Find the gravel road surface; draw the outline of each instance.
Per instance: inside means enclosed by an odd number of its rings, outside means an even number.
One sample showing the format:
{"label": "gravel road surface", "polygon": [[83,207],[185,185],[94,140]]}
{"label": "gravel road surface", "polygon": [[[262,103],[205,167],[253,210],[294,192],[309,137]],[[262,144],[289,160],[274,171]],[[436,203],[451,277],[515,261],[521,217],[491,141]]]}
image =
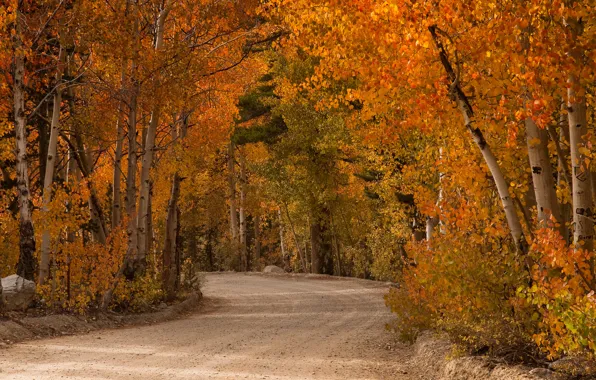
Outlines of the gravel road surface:
{"label": "gravel road surface", "polygon": [[15,345],[0,351],[0,379],[23,380],[67,379],[72,380],[123,379],[267,379],[271,380],[326,379],[420,379],[407,364],[411,349],[395,343],[384,327],[392,318],[381,297],[387,292],[386,286],[375,282],[356,280],[224,273],[207,275],[203,291],[205,298],[200,309],[181,319],[156,325],[94,332],[87,335],[40,340]]}

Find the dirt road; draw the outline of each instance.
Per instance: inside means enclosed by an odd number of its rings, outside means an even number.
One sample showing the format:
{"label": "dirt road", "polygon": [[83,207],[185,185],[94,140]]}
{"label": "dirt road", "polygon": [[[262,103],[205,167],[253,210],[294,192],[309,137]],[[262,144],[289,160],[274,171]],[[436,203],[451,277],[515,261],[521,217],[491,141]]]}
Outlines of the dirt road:
{"label": "dirt road", "polygon": [[383,327],[392,317],[383,304],[382,296],[387,288],[374,282],[234,274],[209,274],[204,289],[205,301],[200,310],[183,319],[150,326],[95,332],[90,334],[29,342],[0,351],[0,379],[22,380],[43,379],[95,380],[100,379],[282,379],[419,379],[406,365],[410,351],[407,347],[393,344],[390,334]]}

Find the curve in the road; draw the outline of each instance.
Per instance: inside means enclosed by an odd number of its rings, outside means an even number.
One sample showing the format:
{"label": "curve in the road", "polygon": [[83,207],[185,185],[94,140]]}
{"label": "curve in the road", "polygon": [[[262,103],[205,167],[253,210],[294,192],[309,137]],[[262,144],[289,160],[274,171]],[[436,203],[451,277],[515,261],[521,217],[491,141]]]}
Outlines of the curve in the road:
{"label": "curve in the road", "polygon": [[382,296],[388,291],[384,285],[368,281],[321,279],[283,276],[268,276],[227,273],[206,275],[205,300],[201,310],[183,319],[150,326],[96,332],[86,335],[43,340],[16,345],[0,352],[0,379],[23,380],[66,379],[70,380],[131,379],[272,379],[286,380],[306,379],[418,379],[407,367],[408,348],[391,344],[391,337],[384,327],[392,317],[384,305]]}

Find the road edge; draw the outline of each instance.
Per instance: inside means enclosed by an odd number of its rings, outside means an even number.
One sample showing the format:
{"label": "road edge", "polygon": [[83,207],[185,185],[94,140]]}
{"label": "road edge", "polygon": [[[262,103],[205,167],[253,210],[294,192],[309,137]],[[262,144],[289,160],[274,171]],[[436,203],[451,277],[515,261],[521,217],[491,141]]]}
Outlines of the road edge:
{"label": "road edge", "polygon": [[21,319],[11,318],[0,322],[0,348],[8,347],[13,344],[34,340],[54,337],[86,334],[94,331],[155,324],[173,320],[184,314],[194,310],[200,305],[203,298],[202,292],[198,291],[189,294],[183,301],[153,312],[136,314],[101,313],[92,315],[52,314],[44,316],[25,317]]}

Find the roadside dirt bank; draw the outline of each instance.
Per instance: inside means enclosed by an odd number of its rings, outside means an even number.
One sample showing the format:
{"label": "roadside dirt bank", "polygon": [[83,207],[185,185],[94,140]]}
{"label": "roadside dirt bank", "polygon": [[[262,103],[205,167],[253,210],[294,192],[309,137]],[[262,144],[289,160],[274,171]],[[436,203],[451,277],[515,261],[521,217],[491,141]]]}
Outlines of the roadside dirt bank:
{"label": "roadside dirt bank", "polygon": [[7,317],[0,319],[0,348],[21,342],[44,338],[88,333],[92,331],[138,325],[144,325],[167,321],[181,316],[197,308],[203,295],[199,293],[192,293],[180,303],[162,307],[153,312],[134,314],[120,314],[112,313],[92,315],[50,314],[42,316],[29,315],[22,318],[22,313],[11,313]]}

